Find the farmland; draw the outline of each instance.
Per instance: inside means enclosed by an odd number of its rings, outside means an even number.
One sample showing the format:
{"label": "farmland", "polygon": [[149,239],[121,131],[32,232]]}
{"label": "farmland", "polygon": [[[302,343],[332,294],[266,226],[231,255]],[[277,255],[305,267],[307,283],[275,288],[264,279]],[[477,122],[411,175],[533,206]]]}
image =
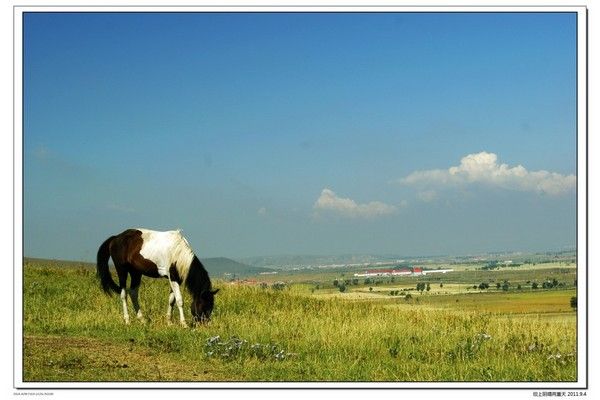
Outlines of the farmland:
{"label": "farmland", "polygon": [[[187,329],[167,325],[165,320],[168,286],[164,280],[144,278],[140,292],[140,301],[149,322],[124,325],[119,300],[101,293],[92,265],[29,260],[23,270],[23,374],[25,382],[138,382],[165,381],[188,382],[459,382],[539,382],[576,380],[576,314],[569,302],[576,294],[576,268],[560,263],[488,271],[475,268],[465,268],[449,274],[394,279],[386,278],[366,282],[362,278],[354,285],[351,271],[293,273],[268,276],[262,285],[214,279],[214,286],[220,288],[211,323]],[[429,290],[415,290],[418,282],[429,283]],[[349,283],[342,293],[338,285],[345,280]],[[553,287],[542,288],[543,282],[553,282]],[[282,288],[272,284],[280,280],[286,283]],[[477,288],[482,282],[488,283],[488,289]],[[184,296],[189,319],[187,292]]]}

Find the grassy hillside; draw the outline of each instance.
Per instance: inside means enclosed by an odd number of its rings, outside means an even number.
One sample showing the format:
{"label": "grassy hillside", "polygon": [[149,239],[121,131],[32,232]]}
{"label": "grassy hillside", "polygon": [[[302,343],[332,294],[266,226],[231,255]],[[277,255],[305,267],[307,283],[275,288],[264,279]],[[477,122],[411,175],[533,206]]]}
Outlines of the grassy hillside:
{"label": "grassy hillside", "polygon": [[[258,267],[240,263],[231,259],[223,257],[216,257],[214,258],[202,258],[201,261],[209,273],[210,276],[215,278],[233,276],[245,276],[258,274],[262,272],[269,272],[274,270],[268,268]],[[50,267],[62,267],[75,268],[80,267],[95,268],[95,264],[90,262],[75,261],[49,260],[25,257],[24,262],[25,265],[44,265]]]}
{"label": "grassy hillside", "polygon": [[[115,381],[214,381],[407,382],[468,381],[521,382],[576,381],[576,314],[564,304],[577,292],[573,289],[520,293],[453,294],[445,296],[413,293],[413,301],[390,296],[379,301],[352,297],[362,289],[352,287],[345,293],[327,296],[307,284],[289,285],[282,290],[257,286],[233,285],[215,279],[215,286],[220,288],[212,321],[208,324],[189,329],[166,325],[165,316],[169,288],[164,280],[144,278],[140,292],[140,300],[149,323],[134,321],[128,327],[123,323],[119,299],[102,294],[93,270],[85,267],[63,268],[42,263],[30,263],[24,269],[24,381],[102,382]],[[189,296],[185,293],[186,312],[189,319]]]}
{"label": "grassy hillside", "polygon": [[[235,261],[228,258],[220,257],[216,258],[205,258],[201,260],[211,277],[226,277],[232,275],[241,276],[254,275],[263,272],[269,272],[274,270],[268,268],[252,266]],[[229,274],[231,275],[224,275]]]}

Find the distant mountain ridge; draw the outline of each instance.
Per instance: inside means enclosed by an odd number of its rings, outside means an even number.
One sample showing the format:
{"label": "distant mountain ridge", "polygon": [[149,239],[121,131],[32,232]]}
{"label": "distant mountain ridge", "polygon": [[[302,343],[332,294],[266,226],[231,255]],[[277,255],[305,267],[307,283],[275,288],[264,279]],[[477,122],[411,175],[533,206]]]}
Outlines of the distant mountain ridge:
{"label": "distant mountain ridge", "polygon": [[222,277],[226,274],[237,275],[235,276],[248,275],[254,275],[263,272],[271,272],[276,270],[270,268],[253,266],[235,261],[231,259],[223,257],[215,257],[211,258],[204,258],[200,259],[202,263],[208,271],[210,276]]}
{"label": "distant mountain ridge", "polygon": [[[242,276],[255,275],[264,272],[271,272],[276,270],[270,268],[247,265],[225,257],[215,257],[211,258],[200,258],[200,260],[208,272],[210,276],[215,278],[228,277],[229,275]],[[82,267],[95,268],[95,263],[90,262],[65,260],[45,259],[29,257],[24,257],[24,265],[33,264],[53,266],[78,267]],[[111,263],[111,270],[114,270]]]}

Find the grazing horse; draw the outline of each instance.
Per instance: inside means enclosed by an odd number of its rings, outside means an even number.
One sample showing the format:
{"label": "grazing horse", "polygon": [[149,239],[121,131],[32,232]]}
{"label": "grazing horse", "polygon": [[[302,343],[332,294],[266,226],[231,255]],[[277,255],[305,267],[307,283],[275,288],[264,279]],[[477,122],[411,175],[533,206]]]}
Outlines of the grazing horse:
{"label": "grazing horse", "polygon": [[[211,282],[206,270],[194,253],[189,244],[179,230],[162,232],[144,229],[129,229],[119,234],[110,237],[103,242],[97,253],[97,272],[102,288],[107,294],[120,293],[125,323],[129,324],[129,317],[127,307],[127,295],[129,294],[138,319],[144,321],[138,300],[138,292],[142,275],[154,278],[166,277],[169,281],[171,290],[168,303],[167,320],[169,324],[174,303],[179,308],[180,322],[183,326],[187,326],[184,315],[183,302],[180,286],[184,283],[192,297],[191,311],[194,321],[208,321],[214,306],[214,296],[219,290],[212,290]],[[109,257],[113,259],[119,282],[118,286],[114,281],[109,271]],[[130,290],[126,290],[127,276],[131,276]]]}

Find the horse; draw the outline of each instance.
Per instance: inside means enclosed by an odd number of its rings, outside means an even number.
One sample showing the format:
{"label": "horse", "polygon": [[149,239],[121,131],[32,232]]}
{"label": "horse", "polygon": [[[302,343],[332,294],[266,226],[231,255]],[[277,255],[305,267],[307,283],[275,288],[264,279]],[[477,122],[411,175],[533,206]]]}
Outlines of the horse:
{"label": "horse", "polygon": [[[192,249],[180,230],[162,232],[140,228],[128,229],[117,235],[111,236],[102,243],[97,254],[97,275],[103,290],[107,295],[120,294],[125,324],[130,323],[127,305],[127,297],[129,293],[137,318],[141,321],[145,322],[138,300],[138,292],[142,276],[157,278],[167,277],[170,285],[167,314],[167,322],[171,325],[171,316],[174,303],[178,307],[181,326],[187,327],[184,314],[182,297],[180,286],[184,284],[192,297],[191,310],[193,322],[207,322],[210,318],[214,305],[214,296],[220,289],[213,290],[208,273]],[[112,258],[118,277],[118,286],[109,272],[109,258]],[[130,289],[126,289],[128,274],[131,278]]]}

